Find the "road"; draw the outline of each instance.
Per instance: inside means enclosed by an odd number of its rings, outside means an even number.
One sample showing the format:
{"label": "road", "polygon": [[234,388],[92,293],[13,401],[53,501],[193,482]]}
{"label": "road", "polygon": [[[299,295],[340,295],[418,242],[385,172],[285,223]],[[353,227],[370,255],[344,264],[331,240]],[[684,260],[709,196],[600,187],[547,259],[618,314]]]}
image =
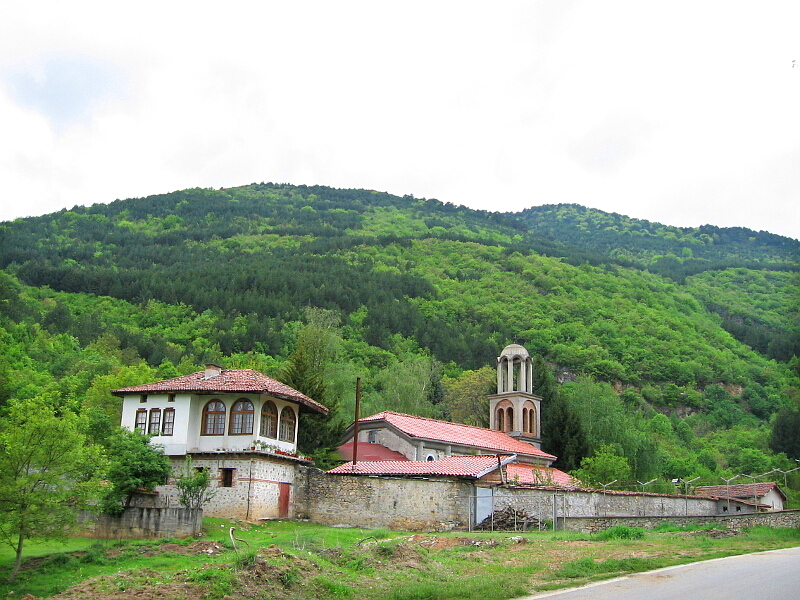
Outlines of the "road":
{"label": "road", "polygon": [[763,552],[712,560],[636,574],[575,589],[549,592],[518,599],[529,600],[548,598],[555,600],[768,600],[787,600],[800,597],[800,547]]}

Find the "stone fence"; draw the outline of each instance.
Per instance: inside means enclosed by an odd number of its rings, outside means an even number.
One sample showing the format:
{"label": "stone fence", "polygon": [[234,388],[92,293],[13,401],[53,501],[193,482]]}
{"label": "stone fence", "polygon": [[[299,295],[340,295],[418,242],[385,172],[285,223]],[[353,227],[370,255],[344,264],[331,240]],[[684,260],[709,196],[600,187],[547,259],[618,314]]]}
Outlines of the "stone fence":
{"label": "stone fence", "polygon": [[762,524],[778,527],[800,527],[799,511],[745,514],[745,510],[755,510],[745,505],[741,514],[721,514],[717,500],[700,496],[588,490],[568,490],[553,488],[527,488],[512,486],[475,486],[471,481],[432,477],[414,478],[342,475],[331,475],[314,468],[303,467],[299,470],[293,497],[295,515],[321,524],[373,528],[382,528],[427,531],[468,530],[497,511],[512,507],[540,521],[554,523],[558,529],[592,532],[619,524],[653,529],[661,523],[713,523],[722,527],[739,528]]}
{"label": "stone fence", "polygon": [[800,528],[800,510],[787,510],[778,512],[769,512],[754,514],[702,516],[685,516],[619,517],[566,517],[563,522],[564,529],[572,531],[595,532],[604,530],[612,526],[618,526],[639,527],[647,529],[653,529],[664,523],[670,523],[677,526],[694,525],[712,525],[719,528],[725,528],[733,530],[739,530],[756,526],[766,526],[776,528]]}
{"label": "stone fence", "polygon": [[82,536],[101,539],[144,539],[183,538],[193,536],[202,530],[203,509],[144,507],[128,507],[119,515],[83,513],[81,520]]}

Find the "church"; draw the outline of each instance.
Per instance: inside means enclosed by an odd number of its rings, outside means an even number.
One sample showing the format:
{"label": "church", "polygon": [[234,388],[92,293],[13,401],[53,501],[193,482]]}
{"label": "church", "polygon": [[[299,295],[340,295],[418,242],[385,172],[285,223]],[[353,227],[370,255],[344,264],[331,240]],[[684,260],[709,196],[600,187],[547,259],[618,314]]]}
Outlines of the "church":
{"label": "church", "polygon": [[[458,462],[461,456],[466,464],[470,457],[492,455],[510,459],[505,466],[505,477],[510,481],[525,485],[575,486],[577,482],[569,475],[550,466],[558,458],[541,450],[541,398],[533,394],[533,372],[531,356],[522,345],[512,344],[504,348],[497,360],[497,393],[489,396],[487,406],[490,416],[490,428],[484,428],[387,411],[360,419],[348,428],[338,452],[342,459],[351,462],[331,471],[337,473],[358,474],[361,470],[372,475],[400,475],[410,472],[421,475],[427,471],[425,465],[412,465],[403,463],[427,463],[431,474],[440,472],[439,460],[447,459],[449,464]],[[370,464],[359,466],[359,461]]]}

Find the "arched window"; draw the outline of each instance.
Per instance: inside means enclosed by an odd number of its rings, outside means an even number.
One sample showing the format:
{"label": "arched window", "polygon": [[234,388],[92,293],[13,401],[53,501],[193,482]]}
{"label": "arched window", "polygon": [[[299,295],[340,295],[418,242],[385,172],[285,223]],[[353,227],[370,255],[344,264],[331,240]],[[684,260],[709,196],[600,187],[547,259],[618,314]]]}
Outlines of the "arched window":
{"label": "arched window", "polygon": [[506,427],[505,431],[510,432],[514,431],[514,416],[512,407],[508,407],[506,410]]}
{"label": "arched window", "polygon": [[523,410],[523,431],[534,436],[536,433],[536,410],[534,405],[531,401],[526,401]]}
{"label": "arched window", "polygon": [[503,408],[498,408],[496,412],[496,427],[498,431],[504,431],[504,418],[505,412]]}
{"label": "arched window", "polygon": [[205,406],[203,410],[202,425],[201,435],[224,435],[226,411],[225,404],[218,400],[211,400]]}
{"label": "arched window", "polygon": [[229,433],[231,435],[247,435],[253,433],[254,415],[254,409],[253,404],[248,400],[243,398],[236,401],[232,407],[231,411]]}
{"label": "arched window", "polygon": [[279,429],[279,439],[282,441],[291,442],[295,442],[295,433],[296,417],[294,411],[291,407],[287,406],[281,410]]}
{"label": "arched window", "polygon": [[266,401],[262,407],[261,411],[260,428],[260,436],[275,439],[277,438],[278,422],[278,413],[276,405],[271,401]]}

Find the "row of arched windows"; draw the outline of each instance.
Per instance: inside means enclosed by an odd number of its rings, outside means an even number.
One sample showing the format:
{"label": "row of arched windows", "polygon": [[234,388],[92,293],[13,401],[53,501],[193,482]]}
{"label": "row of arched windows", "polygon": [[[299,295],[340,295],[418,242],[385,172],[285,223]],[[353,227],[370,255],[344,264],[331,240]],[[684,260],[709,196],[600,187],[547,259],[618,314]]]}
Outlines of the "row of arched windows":
{"label": "row of arched windows", "polygon": [[522,422],[519,427],[515,428],[514,410],[510,402],[504,400],[498,404],[495,414],[495,426],[497,430],[505,432],[521,431],[525,434],[536,435],[536,409],[532,402],[526,401],[523,406],[522,413]]}
{"label": "row of arched windows", "polygon": [[[227,417],[225,404],[219,400],[210,400],[203,409],[201,435],[224,435],[227,421],[229,435],[252,435],[254,431],[255,418],[253,405],[251,401],[243,398],[236,401],[231,407],[229,420]],[[271,401],[266,401],[262,406],[259,425],[259,436],[292,443],[295,441],[296,415],[292,407],[286,406],[279,412],[277,406]]]}

